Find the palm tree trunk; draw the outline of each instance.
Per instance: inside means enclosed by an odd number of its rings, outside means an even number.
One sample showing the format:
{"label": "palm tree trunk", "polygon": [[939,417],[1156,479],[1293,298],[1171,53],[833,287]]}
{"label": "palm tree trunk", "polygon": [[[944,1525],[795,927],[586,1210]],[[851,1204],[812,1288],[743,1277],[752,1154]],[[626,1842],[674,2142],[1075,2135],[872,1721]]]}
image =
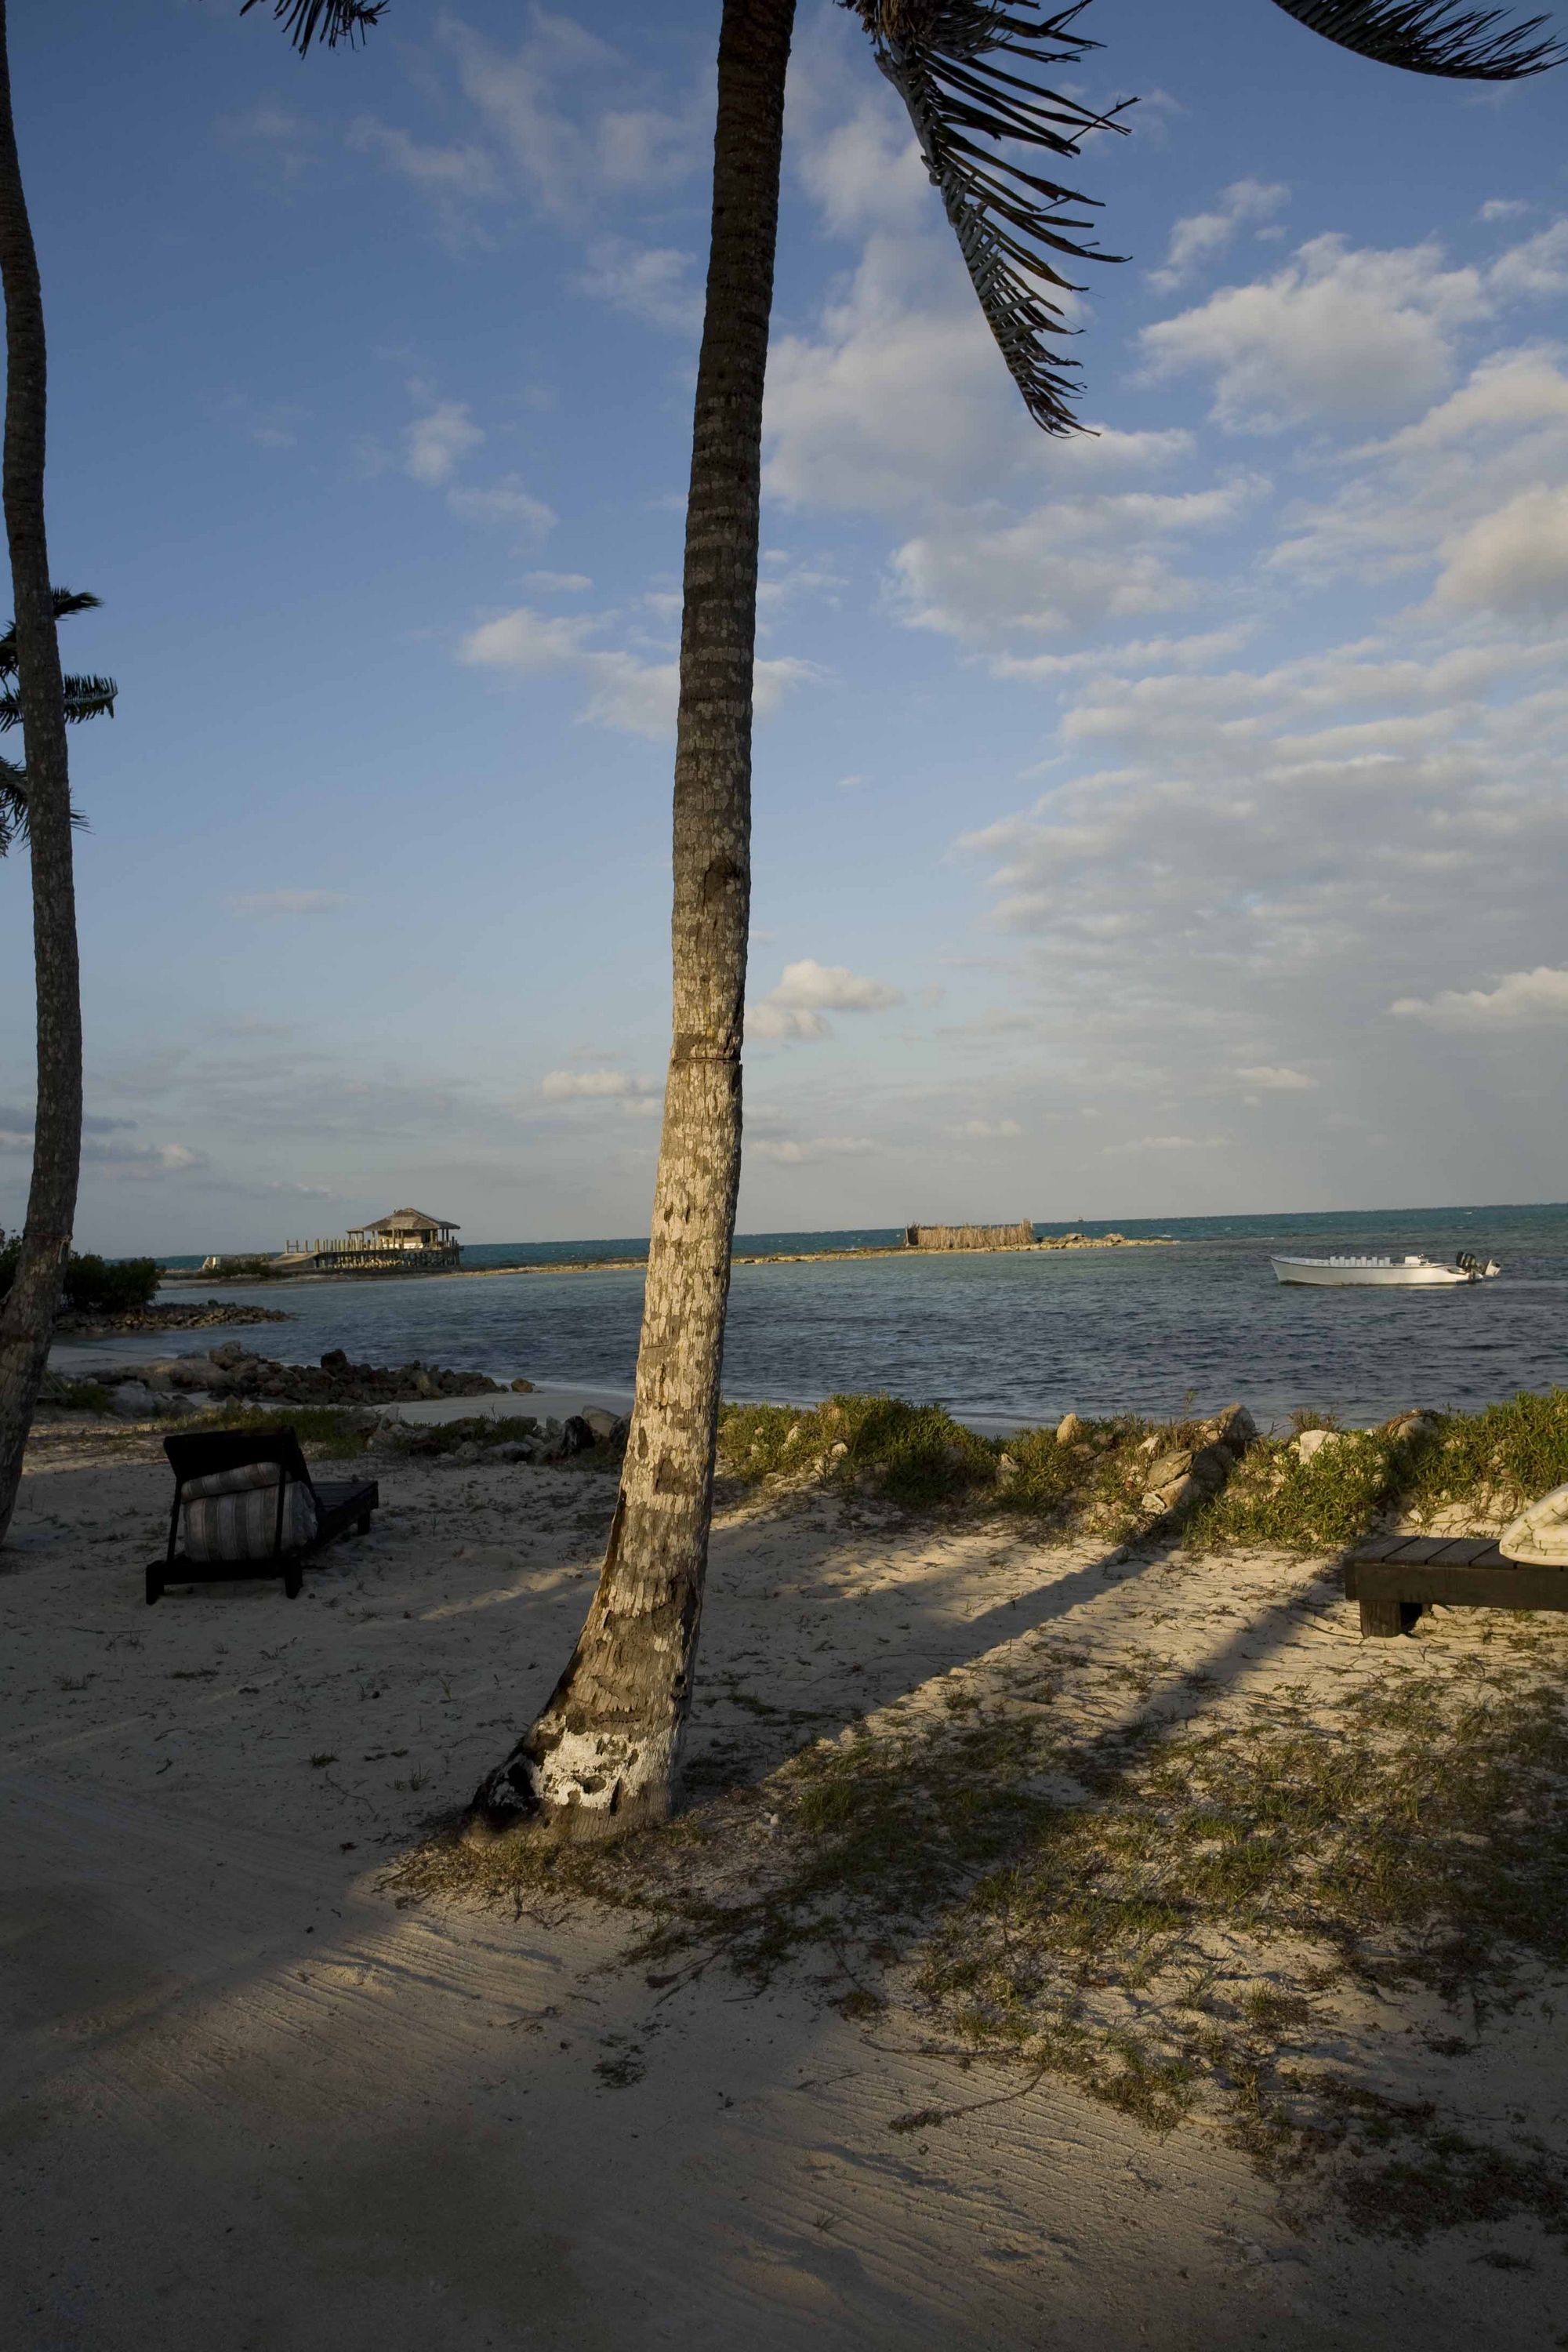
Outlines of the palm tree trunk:
{"label": "palm tree trunk", "polygon": [[37,1078],[33,1172],[18,1265],[0,1318],[0,1544],[8,1529],[29,1431],[52,1336],[75,1213],[81,1132],[81,1034],[65,707],[45,528],[44,498],[47,406],[46,338],[37,265],[20,171],[12,111],[5,0],[0,0],[0,275],[4,287],[7,366],[4,441],[4,509],[13,581],[18,679],[26,745],[35,944]]}
{"label": "palm tree trunk", "polygon": [[758,548],[762,409],[776,236],[784,87],[795,0],[725,0],[721,28],[711,244],[697,391],[686,546],[673,833],[673,1027],[632,1423],[620,1495],[595,1597],[575,1650],[544,1712],[477,1792],[465,1826],[476,1840],[508,1834],[531,1821],[576,1837],[611,1836],[669,1814],[689,1706],[707,1556],[725,1311],[741,1157],[742,1045],[750,894],[751,742]]}

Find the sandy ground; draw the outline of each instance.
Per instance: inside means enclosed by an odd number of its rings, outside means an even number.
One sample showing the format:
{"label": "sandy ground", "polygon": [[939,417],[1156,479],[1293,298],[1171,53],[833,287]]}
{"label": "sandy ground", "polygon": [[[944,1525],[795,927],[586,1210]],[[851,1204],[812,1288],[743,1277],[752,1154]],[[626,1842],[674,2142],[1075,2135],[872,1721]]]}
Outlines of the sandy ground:
{"label": "sandy ground", "polygon": [[[966,2105],[1008,2080],[890,2047],[797,1989],[753,1998],[715,1969],[670,1998],[614,1962],[621,1932],[596,1919],[557,1927],[399,1901],[377,1882],[430,1811],[461,1799],[545,1696],[584,1612],[614,1495],[603,1472],[384,1460],[375,1532],[342,1546],[290,1604],[276,1581],[175,1589],[147,1610],[140,1574],[163,1541],[169,1480],[153,1436],[56,1431],[38,1442],[0,1579],[0,1942],[8,2025],[0,2110],[0,2338],[28,2352],[626,2352],[626,2347],[1031,2347],[1464,2352],[1568,2344],[1563,2260],[1532,2228],[1447,2232],[1416,2250],[1291,2223],[1242,2158],[1196,2128],[1162,2141],[1066,2088],[1042,2085],[922,2138],[889,2134],[889,2119],[936,2102]],[[1423,1642],[1369,1645],[1321,1567],[1270,1558],[1199,1563],[1170,1550],[1126,1559],[1091,1544],[1043,1547],[1012,1528],[919,1528],[822,1497],[730,1506],[717,1525],[693,1759],[700,1780],[765,1769],[790,1741],[962,1678],[1007,1674],[1043,1634],[1084,1645],[1075,1703],[1091,1726],[1127,1716],[1130,1679],[1211,1693],[1407,1671]],[[1499,2024],[1462,2077],[1468,2116],[1523,2115],[1560,2147],[1567,2072],[1556,2040],[1525,2017]],[[1426,1641],[1460,1645],[1485,1638],[1479,1616],[1436,1618]],[[760,1696],[798,1717],[786,1736],[745,1703]]]}

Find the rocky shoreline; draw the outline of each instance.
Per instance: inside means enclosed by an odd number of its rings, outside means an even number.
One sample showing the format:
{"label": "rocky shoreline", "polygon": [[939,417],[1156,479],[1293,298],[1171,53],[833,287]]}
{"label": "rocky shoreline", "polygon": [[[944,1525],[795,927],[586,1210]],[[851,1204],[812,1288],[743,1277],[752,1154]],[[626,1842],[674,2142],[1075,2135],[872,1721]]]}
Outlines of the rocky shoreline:
{"label": "rocky shoreline", "polygon": [[56,1325],[55,1337],[59,1340],[93,1341],[141,1333],[151,1334],[298,1319],[287,1310],[257,1307],[242,1307],[213,1297],[200,1305],[155,1304],[110,1315],[61,1314]]}
{"label": "rocky shoreline", "polygon": [[589,1406],[563,1419],[510,1413],[504,1417],[409,1424],[386,1409],[404,1403],[533,1393],[533,1383],[520,1377],[507,1385],[478,1372],[426,1365],[416,1360],[395,1368],[353,1363],[342,1349],[328,1350],[315,1367],[261,1358],[233,1340],[207,1353],[125,1365],[82,1384],[52,1373],[46,1381],[41,1402],[68,1412],[83,1408],[83,1387],[101,1392],[90,1408],[128,1423],[185,1419],[215,1405],[328,1409],[346,1412],[363,1429],[366,1446],[413,1455],[447,1455],[457,1461],[550,1462],[625,1441],[628,1424],[625,1417]]}

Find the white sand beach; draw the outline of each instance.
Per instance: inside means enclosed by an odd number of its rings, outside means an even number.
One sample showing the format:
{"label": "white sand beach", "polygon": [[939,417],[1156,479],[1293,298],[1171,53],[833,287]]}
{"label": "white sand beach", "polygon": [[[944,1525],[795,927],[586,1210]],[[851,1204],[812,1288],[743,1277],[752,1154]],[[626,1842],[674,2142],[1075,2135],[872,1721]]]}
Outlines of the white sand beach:
{"label": "white sand beach", "polygon": [[[1163,2138],[1063,2083],[921,2051],[919,2025],[892,2011],[868,2023],[825,2004],[815,1961],[759,1994],[715,1965],[671,1989],[618,1963],[627,1922],[590,1909],[535,1917],[410,1897],[381,1881],[431,1813],[460,1801],[546,1695],[584,1614],[615,1494],[604,1470],[373,1459],[384,1499],[371,1537],[340,1545],[290,1604],[276,1581],[175,1588],[147,1609],[141,1570],[163,1548],[170,1484],[154,1433],[58,1425],[38,1434],[1,1580],[5,2034],[4,2340],[34,2352],[626,2352],[626,2347],[1043,2347],[1467,2352],[1479,2343],[1561,2344],[1562,2255],[1531,2219],[1441,2230],[1422,2244],[1352,2234],[1331,2211],[1291,2202],[1201,2122]],[[1366,1645],[1323,1563],[1041,1544],[1016,1521],[917,1523],[827,1494],[728,1498],[717,1517],[692,1758],[699,1788],[767,1772],[803,1735],[1030,1685],[1045,1654],[1064,1657],[1058,1704],[1094,1733],[1142,1707],[1241,1709],[1289,1688],[1308,1703],[1476,1655],[1499,1636],[1494,1620],[1439,1612],[1415,1640]],[[1430,2002],[1364,2004],[1368,2071],[1404,2099],[1433,2098],[1465,2128],[1562,2138],[1568,2074],[1560,2035],[1531,2004],[1468,2035],[1463,2061],[1437,2053]],[[945,2109],[941,2129],[889,2126]]]}

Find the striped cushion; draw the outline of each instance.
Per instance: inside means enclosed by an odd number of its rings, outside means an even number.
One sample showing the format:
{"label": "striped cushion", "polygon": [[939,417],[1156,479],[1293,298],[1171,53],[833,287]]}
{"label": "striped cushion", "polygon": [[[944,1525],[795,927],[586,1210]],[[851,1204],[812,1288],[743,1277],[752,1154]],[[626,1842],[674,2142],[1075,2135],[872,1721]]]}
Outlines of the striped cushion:
{"label": "striped cushion", "polygon": [[[184,1488],[184,1556],[194,1563],[260,1559],[273,1555],[278,1546],[278,1486],[281,1472],[278,1464],[260,1462],[191,1481]],[[283,1500],[281,1549],[288,1551],[311,1540],[318,1531],[317,1509],[310,1489],[297,1481],[288,1483]]]}
{"label": "striped cushion", "polygon": [[1500,1538],[1498,1547],[1504,1556],[1520,1561],[1568,1566],[1568,1486],[1558,1486],[1537,1500],[1510,1524]]}

